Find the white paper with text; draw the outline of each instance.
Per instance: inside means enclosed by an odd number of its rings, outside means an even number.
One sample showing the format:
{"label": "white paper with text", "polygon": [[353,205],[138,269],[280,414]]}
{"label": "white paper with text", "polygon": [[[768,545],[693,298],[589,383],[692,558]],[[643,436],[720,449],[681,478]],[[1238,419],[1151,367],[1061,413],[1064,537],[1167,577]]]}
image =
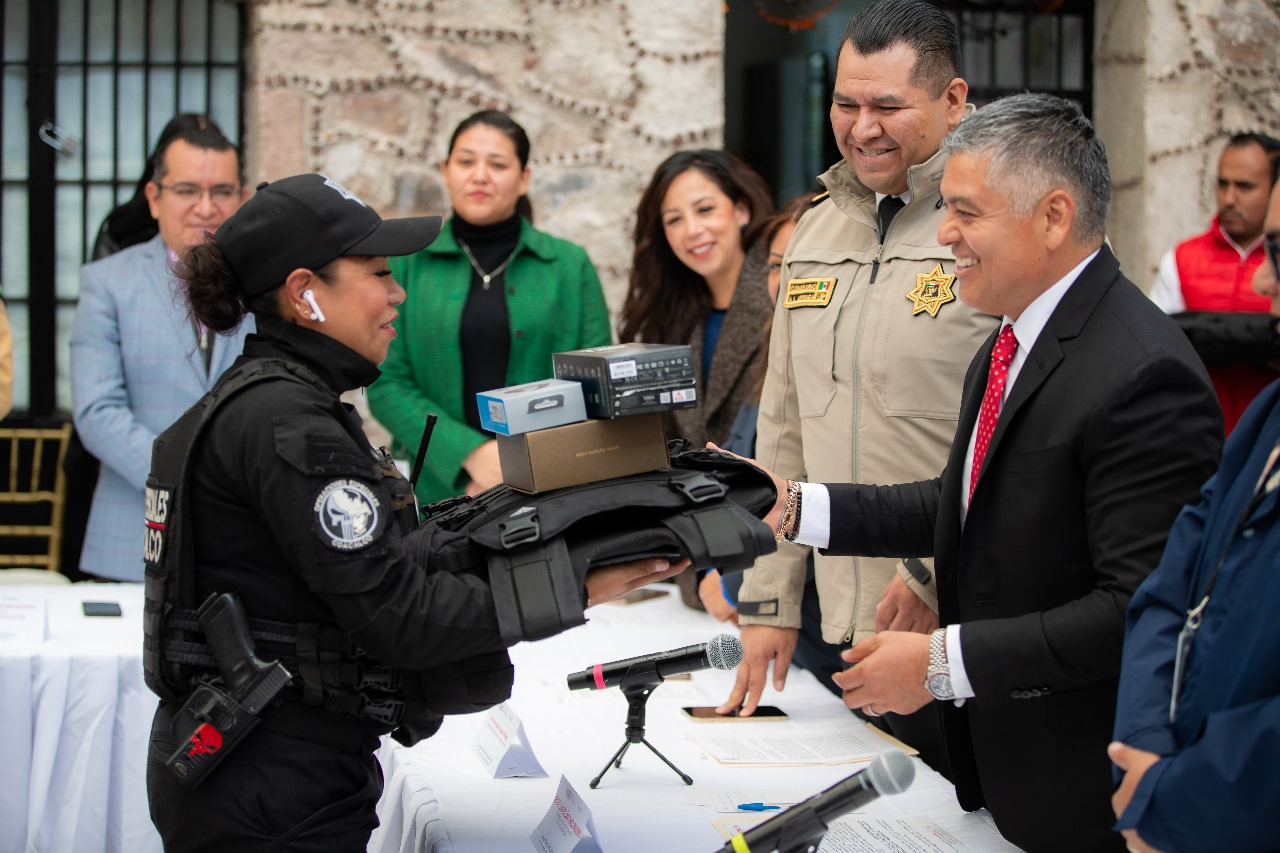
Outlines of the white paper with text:
{"label": "white paper with text", "polygon": [[528,777],[544,777],[548,775],[537,759],[528,743],[521,720],[505,702],[489,710],[482,719],[472,744],[473,750],[493,778]]}
{"label": "white paper with text", "polygon": [[561,776],[555,798],[542,820],[530,836],[534,849],[542,853],[603,853],[599,843],[590,810],[566,778]]}
{"label": "white paper with text", "polygon": [[0,593],[0,641],[11,641],[29,643],[42,643],[46,637],[46,601],[42,595],[27,593],[7,593]]}

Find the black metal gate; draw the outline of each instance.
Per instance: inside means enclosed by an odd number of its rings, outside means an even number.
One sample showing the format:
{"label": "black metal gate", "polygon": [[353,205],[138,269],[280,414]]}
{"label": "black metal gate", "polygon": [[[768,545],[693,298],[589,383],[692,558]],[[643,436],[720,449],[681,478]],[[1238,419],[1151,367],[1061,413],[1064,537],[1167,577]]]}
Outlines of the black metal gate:
{"label": "black metal gate", "polygon": [[1027,91],[1056,95],[1076,102],[1087,116],[1092,116],[1092,49],[1094,37],[1094,0],[987,0],[981,3],[963,0],[931,0],[933,4],[950,13],[957,22],[962,41],[963,75],[969,85],[969,101],[980,106],[1002,96]]}
{"label": "black metal gate", "polygon": [[63,418],[70,411],[69,340],[79,285],[79,268],[89,257],[102,217],[130,196],[145,164],[145,155],[168,120],[179,112],[209,113],[233,140],[241,138],[245,7],[233,0],[5,0],[0,18],[3,82],[0,92],[0,281],[14,333],[15,376],[14,403],[17,420],[46,421]]}

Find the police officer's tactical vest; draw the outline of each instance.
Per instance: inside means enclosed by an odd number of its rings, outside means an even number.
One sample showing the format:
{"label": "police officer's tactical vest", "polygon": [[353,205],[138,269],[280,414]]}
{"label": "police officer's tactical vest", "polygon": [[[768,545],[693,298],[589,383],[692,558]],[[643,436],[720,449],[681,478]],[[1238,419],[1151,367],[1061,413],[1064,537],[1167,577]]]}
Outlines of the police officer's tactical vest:
{"label": "police officer's tactical vest", "polygon": [[436,566],[452,571],[486,571],[498,615],[500,633],[507,643],[546,637],[585,622],[585,575],[593,568],[652,557],[693,560],[691,570],[715,568],[727,573],[750,567],[759,556],[776,550],[774,534],[760,519],[772,508],[777,494],[771,479],[753,466],[719,450],[689,449],[679,440],[671,443],[671,468],[529,495],[500,484],[472,498],[452,498],[425,507],[426,523],[407,542],[423,560],[429,552]]}
{"label": "police officer's tactical vest", "polygon": [[[292,381],[333,393],[320,379],[300,365],[279,358],[251,361],[231,373],[156,440],[146,492],[144,675],[148,687],[164,699],[181,702],[200,680],[212,677],[218,670],[197,618],[189,486],[192,463],[202,432],[222,406],[246,388],[263,381]],[[475,659],[421,671],[389,667],[367,657],[336,626],[282,623],[250,618],[249,627],[259,655],[281,661],[296,677],[294,684],[301,704],[394,726],[397,739],[408,744],[438,729],[441,714],[479,711],[509,698],[513,672],[505,651],[479,656]],[[396,518],[407,534],[418,522],[411,491],[389,460],[371,460],[391,489]],[[363,445],[363,435],[352,436]]]}

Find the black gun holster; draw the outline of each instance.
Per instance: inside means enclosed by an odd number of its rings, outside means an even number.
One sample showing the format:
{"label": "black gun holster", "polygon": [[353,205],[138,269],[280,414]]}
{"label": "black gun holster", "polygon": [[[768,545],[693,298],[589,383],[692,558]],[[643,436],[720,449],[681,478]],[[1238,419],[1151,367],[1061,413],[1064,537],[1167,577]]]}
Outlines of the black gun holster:
{"label": "black gun holster", "polygon": [[292,676],[282,663],[258,660],[245,614],[234,594],[210,595],[198,611],[199,619],[218,669],[218,676],[200,679],[175,716],[171,728],[177,748],[165,758],[165,765],[185,787],[196,787],[261,721],[261,715],[290,683]]}

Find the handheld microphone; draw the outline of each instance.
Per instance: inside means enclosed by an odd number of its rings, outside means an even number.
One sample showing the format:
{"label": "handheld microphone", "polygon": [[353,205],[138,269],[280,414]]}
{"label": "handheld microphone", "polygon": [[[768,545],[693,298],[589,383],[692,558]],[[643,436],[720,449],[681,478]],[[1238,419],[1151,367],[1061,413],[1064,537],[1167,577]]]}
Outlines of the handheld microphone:
{"label": "handheld microphone", "polygon": [[864,806],[882,795],[902,793],[914,780],[915,766],[904,752],[894,749],[880,754],[864,769],[743,833],[737,835],[721,849],[720,853],[797,853],[815,848],[826,833],[830,822],[841,815]]}
{"label": "handheld microphone", "polygon": [[667,677],[709,668],[732,670],[740,663],[743,653],[740,641],[729,634],[718,634],[708,642],[665,652],[636,657],[594,666],[567,676],[568,687],[572,690],[591,688],[598,690],[620,685],[629,673],[641,674],[648,670],[657,684]]}

